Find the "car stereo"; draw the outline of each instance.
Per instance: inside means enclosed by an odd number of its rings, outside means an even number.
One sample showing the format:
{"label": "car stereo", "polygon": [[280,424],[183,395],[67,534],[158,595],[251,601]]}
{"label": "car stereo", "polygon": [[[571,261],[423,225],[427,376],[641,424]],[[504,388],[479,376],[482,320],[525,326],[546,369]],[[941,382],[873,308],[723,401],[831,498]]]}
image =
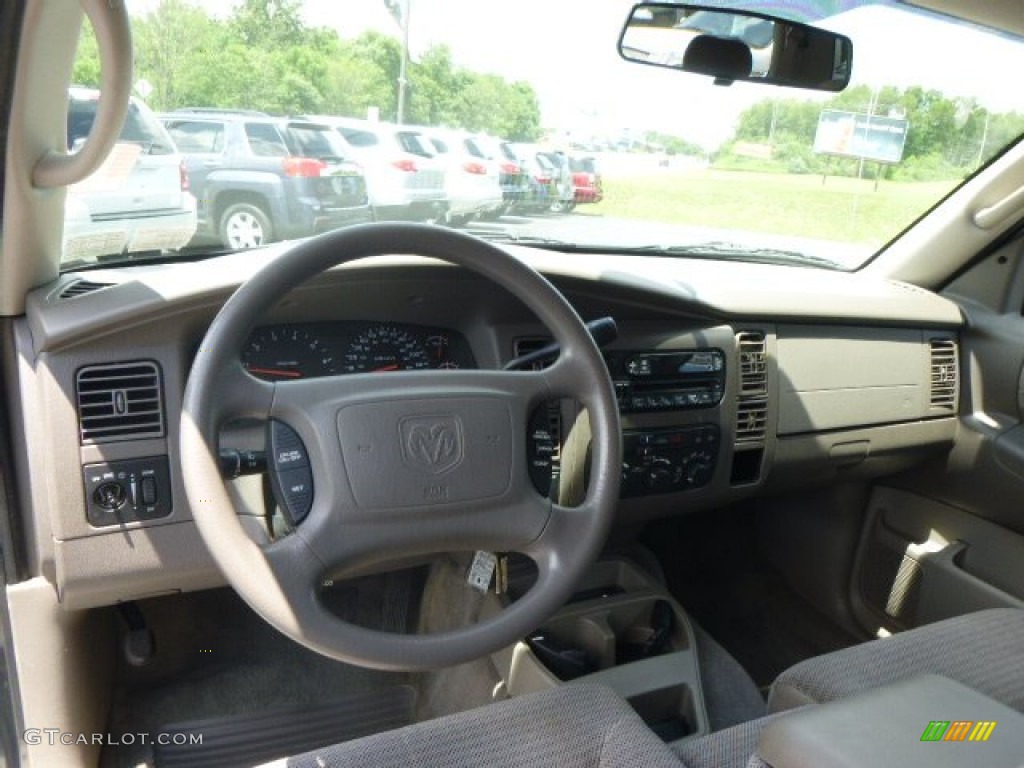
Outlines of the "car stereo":
{"label": "car stereo", "polygon": [[725,389],[725,356],[722,350],[706,348],[693,350],[665,352],[661,351],[606,351],[604,357],[614,384],[620,411],[624,413],[692,409],[713,407],[720,403]]}

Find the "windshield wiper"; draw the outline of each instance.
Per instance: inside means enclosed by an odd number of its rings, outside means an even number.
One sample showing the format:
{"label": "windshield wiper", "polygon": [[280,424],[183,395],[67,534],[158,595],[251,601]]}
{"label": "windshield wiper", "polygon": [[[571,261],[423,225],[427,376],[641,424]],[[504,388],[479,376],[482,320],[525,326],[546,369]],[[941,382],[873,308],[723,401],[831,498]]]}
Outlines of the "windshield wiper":
{"label": "windshield wiper", "polygon": [[748,246],[725,242],[713,241],[690,245],[674,245],[654,244],[616,249],[624,253],[660,256],[732,260],[771,264],[788,264],[836,269],[842,269],[842,265],[834,260],[812,254],[782,249]]}

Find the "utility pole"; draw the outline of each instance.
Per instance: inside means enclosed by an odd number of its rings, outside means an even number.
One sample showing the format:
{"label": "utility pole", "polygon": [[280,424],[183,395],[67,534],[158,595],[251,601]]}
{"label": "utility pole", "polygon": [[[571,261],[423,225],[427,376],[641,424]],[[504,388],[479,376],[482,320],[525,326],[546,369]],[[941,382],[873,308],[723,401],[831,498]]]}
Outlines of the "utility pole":
{"label": "utility pole", "polygon": [[384,0],[384,4],[400,28],[402,44],[401,48],[400,69],[397,82],[398,89],[396,122],[400,124],[404,123],[408,88],[409,32],[409,21],[411,0]]}
{"label": "utility pole", "polygon": [[[865,141],[869,139],[872,121],[880,93],[881,87],[876,88],[872,88],[869,102],[867,118],[865,129]],[[858,166],[858,179],[863,178],[863,173],[865,160],[861,156]]]}
{"label": "utility pole", "polygon": [[398,84],[397,124],[403,124],[405,119],[406,104],[408,87],[409,33],[409,21],[411,0],[404,0],[401,10],[402,46]]}
{"label": "utility pole", "polygon": [[985,121],[977,159],[975,166],[976,170],[984,161],[985,148],[987,143],[989,130],[991,113],[986,108]]}

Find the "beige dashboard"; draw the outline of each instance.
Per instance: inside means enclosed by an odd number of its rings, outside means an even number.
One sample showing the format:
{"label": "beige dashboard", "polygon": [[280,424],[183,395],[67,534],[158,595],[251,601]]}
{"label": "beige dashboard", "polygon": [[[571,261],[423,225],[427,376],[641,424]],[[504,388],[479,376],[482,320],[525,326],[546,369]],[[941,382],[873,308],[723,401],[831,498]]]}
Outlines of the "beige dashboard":
{"label": "beige dashboard", "polygon": [[[718,506],[770,489],[895,472],[951,445],[956,432],[959,308],[933,294],[906,285],[822,270],[724,262],[559,254],[530,249],[510,249],[555,282],[585,320],[612,315],[620,336],[605,349],[620,398],[624,436],[622,522],[635,521]],[[21,467],[32,521],[30,562],[53,582],[65,607],[81,608],[169,592],[206,588],[224,583],[193,526],[179,471],[177,433],[180,405],[192,358],[217,309],[244,278],[289,247],[284,246],[195,262],[68,274],[32,294],[15,338],[24,422]],[[497,368],[528,346],[543,343],[547,333],[507,291],[448,264],[407,256],[371,259],[327,272],[279,302],[262,327],[292,327],[325,322],[337,330],[312,348],[338,368],[348,356],[386,376],[390,357],[350,357],[379,338],[364,330],[401,327],[416,344],[431,345],[442,331],[466,346],[448,364]],[[121,381],[129,370],[154,383],[157,419],[142,405],[137,420],[122,424],[134,384]],[[105,516],[94,512],[104,480],[121,483],[138,514]],[[266,511],[259,478],[243,478],[235,492],[256,526]],[[572,493],[585,477],[581,451],[566,452],[559,493]],[[577,413],[563,402],[546,425],[561,442],[571,437]],[[235,448],[259,449],[259,429],[241,429],[223,438]],[[107,404],[118,428],[94,430],[108,415]]]}

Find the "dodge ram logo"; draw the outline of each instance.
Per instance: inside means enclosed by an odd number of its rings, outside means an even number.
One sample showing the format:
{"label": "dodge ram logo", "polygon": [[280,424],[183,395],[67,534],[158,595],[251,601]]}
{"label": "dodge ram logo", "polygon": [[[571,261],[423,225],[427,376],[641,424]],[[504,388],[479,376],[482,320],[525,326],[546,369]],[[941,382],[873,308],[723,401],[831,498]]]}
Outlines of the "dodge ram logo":
{"label": "dodge ram logo", "polygon": [[405,418],[400,423],[401,442],[403,457],[407,464],[439,475],[448,471],[460,464],[463,458],[463,438],[461,421],[455,415],[436,415]]}

